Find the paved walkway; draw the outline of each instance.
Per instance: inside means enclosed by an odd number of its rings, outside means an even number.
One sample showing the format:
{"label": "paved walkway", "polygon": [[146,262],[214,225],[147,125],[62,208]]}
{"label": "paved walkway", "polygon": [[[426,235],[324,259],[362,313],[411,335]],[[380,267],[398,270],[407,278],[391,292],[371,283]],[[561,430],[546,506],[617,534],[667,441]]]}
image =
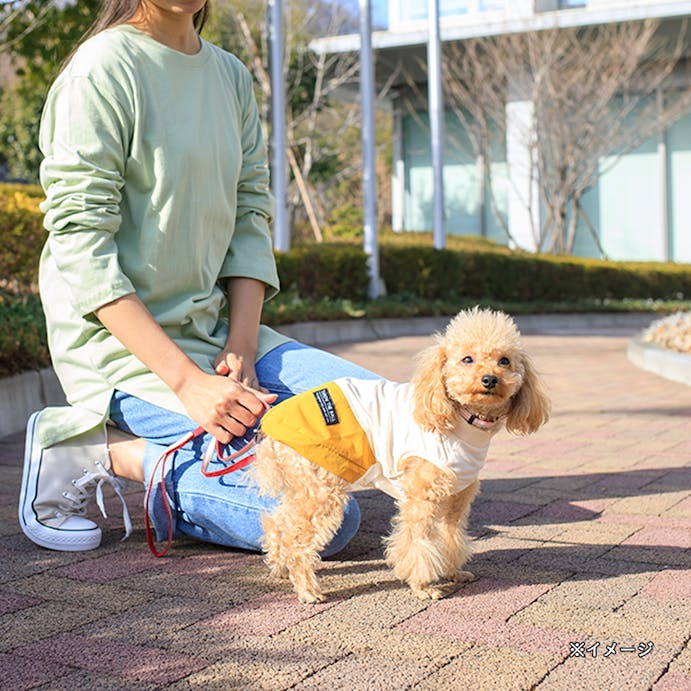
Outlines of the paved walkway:
{"label": "paved walkway", "polygon": [[[525,339],[552,392],[555,413],[549,424],[533,438],[511,438],[503,433],[495,438],[470,523],[476,552],[471,568],[479,578],[448,598],[434,603],[418,601],[386,570],[380,542],[393,508],[388,496],[362,492],[363,527],[339,561],[325,562],[322,572],[329,602],[318,606],[299,605],[287,586],[269,580],[260,557],[188,541],[176,543],[170,557],[158,560],[149,555],[144,538],[140,491],[130,492],[136,532],[123,544],[119,519],[105,521],[104,545],[94,552],[71,555],[34,548],[21,534],[15,515],[20,477],[21,434],[0,440],[0,689],[103,689],[194,688],[215,689],[542,689],[653,689],[661,691],[691,690],[691,388],[634,368],[627,360],[625,336],[528,335]],[[331,348],[391,378],[404,381],[411,374],[411,358],[428,340],[414,337]],[[109,502],[114,518],[118,502]]]}

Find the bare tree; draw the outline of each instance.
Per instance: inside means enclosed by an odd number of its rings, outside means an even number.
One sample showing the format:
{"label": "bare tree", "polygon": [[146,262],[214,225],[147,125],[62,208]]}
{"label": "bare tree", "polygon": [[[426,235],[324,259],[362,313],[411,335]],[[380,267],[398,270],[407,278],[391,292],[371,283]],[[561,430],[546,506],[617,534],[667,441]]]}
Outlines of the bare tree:
{"label": "bare tree", "polygon": [[[54,3],[50,2],[45,2],[41,4],[27,0],[7,0],[0,3],[0,52],[9,53],[15,45],[21,42],[24,38],[43,24]],[[13,24],[20,20],[22,24],[21,32],[15,33],[10,31]]]}
{"label": "bare tree", "polygon": [[[662,34],[659,23],[653,20],[568,29],[555,29],[504,36],[480,38],[445,47],[446,96],[469,135],[477,154],[486,158],[494,132],[506,136],[505,108],[510,87],[518,85],[522,98],[532,103],[530,121],[518,124],[518,135],[528,152],[532,170],[522,172],[537,182],[545,219],[532,231],[537,250],[559,253],[572,253],[579,216],[599,244],[597,233],[581,206],[583,195],[625,154],[668,127],[691,108],[691,86],[674,82],[675,68],[681,63],[687,28],[685,21],[673,36]],[[537,200],[527,198],[526,204],[532,208]]]}
{"label": "bare tree", "polygon": [[[309,43],[317,34],[336,35],[352,21],[352,16],[339,3],[322,0],[294,0],[285,5],[285,21],[284,33],[286,76],[286,155],[292,178],[288,189],[289,210],[293,219],[300,210],[307,219],[314,239],[318,241],[329,235],[328,212],[323,203],[323,180],[320,193],[316,190],[315,170],[326,168],[337,159],[347,131],[357,125],[357,102],[340,99],[336,93],[356,81],[359,67],[356,54],[323,55],[310,50]],[[238,2],[227,0],[216,0],[216,21],[222,23],[226,36],[220,36],[220,42],[236,52],[247,62],[259,86],[263,125],[268,135],[271,93],[271,83],[268,64],[269,48],[265,31],[265,3]]]}
{"label": "bare tree", "polygon": [[462,46],[453,45],[443,53],[442,68],[447,104],[467,134],[473,153],[480,165],[481,179],[486,183],[491,209],[500,227],[510,242],[514,242],[506,219],[499,206],[492,182],[492,151],[500,145],[505,138],[506,75],[495,68],[492,52],[493,44],[492,39],[478,39],[465,42]]}

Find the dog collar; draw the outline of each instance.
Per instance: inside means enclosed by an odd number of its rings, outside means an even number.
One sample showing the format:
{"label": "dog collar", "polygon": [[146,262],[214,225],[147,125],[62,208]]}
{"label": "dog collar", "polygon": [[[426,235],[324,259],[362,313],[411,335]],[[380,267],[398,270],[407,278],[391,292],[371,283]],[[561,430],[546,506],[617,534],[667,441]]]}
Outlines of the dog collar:
{"label": "dog collar", "polygon": [[460,412],[462,417],[468,424],[483,430],[489,430],[495,427],[501,418],[496,418],[494,419],[470,413],[467,409],[461,407]]}

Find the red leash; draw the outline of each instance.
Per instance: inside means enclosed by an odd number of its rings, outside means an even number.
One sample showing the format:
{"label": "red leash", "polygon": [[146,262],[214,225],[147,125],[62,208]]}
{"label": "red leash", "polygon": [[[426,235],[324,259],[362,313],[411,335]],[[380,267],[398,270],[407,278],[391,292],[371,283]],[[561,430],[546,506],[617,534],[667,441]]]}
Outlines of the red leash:
{"label": "red leash", "polygon": [[[152,471],[145,497],[145,526],[148,546],[152,554],[156,557],[163,557],[170,549],[172,541],[173,522],[171,509],[165,488],[165,469],[167,461],[170,455],[181,448],[193,439],[206,433],[205,429],[201,426],[182,437],[164,450],[157,460]],[[216,439],[207,445],[202,459],[201,468],[202,474],[207,477],[217,477],[237,471],[249,465],[255,458],[255,454],[250,454],[238,462],[231,463],[237,458],[251,449],[256,444],[256,435],[240,449],[227,456],[223,456],[221,443]],[[150,524],[149,507],[150,497],[154,483],[154,478],[160,466],[160,487],[164,505],[168,519],[168,532],[165,546],[160,552],[156,549],[153,531]],[[215,471],[207,471],[208,466],[214,454],[214,450],[219,461],[232,464]],[[268,404],[265,409],[268,410]]]}

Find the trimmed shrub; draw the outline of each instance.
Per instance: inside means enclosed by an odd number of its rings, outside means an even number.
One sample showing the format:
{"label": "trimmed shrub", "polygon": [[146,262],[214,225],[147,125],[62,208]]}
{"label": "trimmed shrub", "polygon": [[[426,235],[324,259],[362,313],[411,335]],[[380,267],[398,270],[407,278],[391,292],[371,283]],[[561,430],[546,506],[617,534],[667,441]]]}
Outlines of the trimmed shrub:
{"label": "trimmed shrub", "polygon": [[408,246],[397,247],[384,245],[380,249],[380,274],[384,281],[389,294],[410,294],[429,299],[442,299],[457,295],[463,274],[460,255],[450,250],[438,250],[430,247]]}
{"label": "trimmed shrub", "polygon": [[24,291],[37,283],[38,262],[45,237],[42,222],[42,216],[38,205],[42,198],[40,188],[34,186],[12,185],[0,185],[0,279],[5,288],[18,292]]}
{"label": "trimmed shrub", "polygon": [[380,249],[380,272],[390,294],[407,293],[426,298],[470,298],[512,301],[580,301],[586,299],[621,299],[634,298],[680,300],[691,297],[691,265],[658,263],[620,263],[502,251],[435,250],[430,247],[386,244]]}
{"label": "trimmed shrub", "polygon": [[300,297],[314,299],[324,298],[362,300],[367,298],[369,281],[367,267],[367,257],[364,251],[355,245],[344,243],[324,243],[317,245],[307,245],[295,247],[287,253],[276,255],[278,270],[283,290],[292,290],[297,292]]}
{"label": "trimmed shrub", "polygon": [[23,297],[0,295],[0,350],[0,377],[10,376],[25,371],[49,366],[50,360],[47,347],[45,322],[40,301],[37,295],[29,295]]}

